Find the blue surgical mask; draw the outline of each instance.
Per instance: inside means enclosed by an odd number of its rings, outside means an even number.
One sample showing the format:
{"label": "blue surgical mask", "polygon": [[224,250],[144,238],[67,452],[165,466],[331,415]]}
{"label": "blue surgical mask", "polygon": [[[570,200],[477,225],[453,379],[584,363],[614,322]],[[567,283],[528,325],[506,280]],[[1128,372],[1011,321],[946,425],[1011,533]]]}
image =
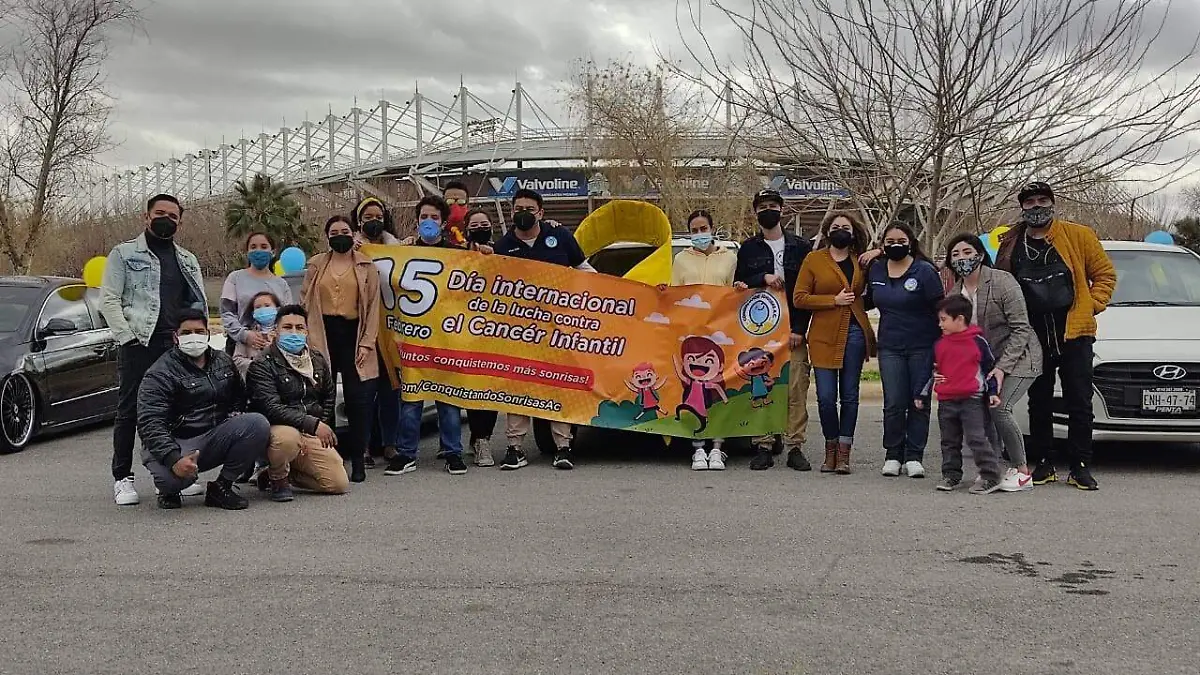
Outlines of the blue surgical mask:
{"label": "blue surgical mask", "polygon": [[297,355],[304,351],[307,341],[305,334],[297,333],[282,333],[277,339],[277,343],[282,350],[290,354]]}
{"label": "blue surgical mask", "polygon": [[691,241],[693,246],[698,250],[707,250],[712,245],[713,239],[712,233],[705,232],[703,233],[695,233],[691,235]]}
{"label": "blue surgical mask", "polygon": [[274,325],[278,311],[276,307],[261,307],[253,310],[253,318],[260,326],[269,327]]}
{"label": "blue surgical mask", "polygon": [[442,230],[440,225],[435,221],[429,218],[420,221],[418,228],[418,234],[422,240],[428,243],[434,243],[441,235]]}
{"label": "blue surgical mask", "polygon": [[266,269],[271,263],[273,256],[272,251],[262,250],[253,250],[248,253],[247,257],[249,262],[254,268],[259,270]]}

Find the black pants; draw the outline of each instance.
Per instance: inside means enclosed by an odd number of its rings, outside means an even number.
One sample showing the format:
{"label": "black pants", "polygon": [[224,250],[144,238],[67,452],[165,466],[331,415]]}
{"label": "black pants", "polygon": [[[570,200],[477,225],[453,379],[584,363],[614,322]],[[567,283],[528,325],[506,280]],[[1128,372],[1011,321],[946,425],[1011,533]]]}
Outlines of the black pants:
{"label": "black pants", "polygon": [[999,466],[996,450],[989,439],[988,430],[992,426],[986,401],[979,397],[966,399],[952,400],[941,400],[938,404],[938,419],[941,439],[942,463],[941,473],[944,478],[957,482],[963,480],[963,448],[964,444],[970,449],[981,477],[987,480],[1000,481]]}
{"label": "black pants", "polygon": [[333,376],[341,379],[344,402],[349,425],[349,433],[344,443],[339,443],[338,450],[342,457],[358,463],[362,462],[370,436],[373,422],[376,382],[360,380],[355,363],[358,347],[358,321],[332,316],[324,316],[323,320]]}
{"label": "black pants", "polygon": [[1045,462],[1052,463],[1056,460],[1053,453],[1053,394],[1056,372],[1061,383],[1062,393],[1068,419],[1068,445],[1069,459],[1072,465],[1092,462],[1092,435],[1094,418],[1092,405],[1093,393],[1093,337],[1081,337],[1050,345],[1043,339],[1043,372],[1030,387],[1028,394],[1030,437],[1027,447],[1028,462],[1032,465]]}
{"label": "black pants", "polygon": [[498,412],[485,410],[467,410],[468,425],[470,430],[470,441],[472,444],[478,439],[491,439],[498,419]]}
{"label": "black pants", "polygon": [[119,347],[118,355],[118,405],[113,434],[112,474],[115,481],[133,476],[133,455],[136,432],[138,391],[145,373],[160,357],[174,346],[173,339],[169,333],[153,335],[148,346],[143,346],[137,342]]}

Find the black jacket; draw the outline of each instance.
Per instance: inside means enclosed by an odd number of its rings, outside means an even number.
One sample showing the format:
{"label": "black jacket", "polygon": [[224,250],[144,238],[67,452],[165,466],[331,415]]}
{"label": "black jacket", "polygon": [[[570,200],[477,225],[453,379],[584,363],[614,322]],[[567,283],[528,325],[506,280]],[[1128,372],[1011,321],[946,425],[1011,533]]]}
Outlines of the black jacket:
{"label": "black jacket", "polygon": [[[799,270],[805,258],[813,249],[809,241],[791,233],[784,232],[785,245],[783,266],[791,332],[795,334],[806,335],[812,313],[798,309],[794,306],[793,296]],[[774,273],[775,259],[769,246],[761,233],[746,240],[738,250],[735,280],[744,283],[751,288],[766,288],[765,276]]]}
{"label": "black jacket", "polygon": [[308,435],[315,435],[319,422],[323,422],[335,429],[336,387],[326,360],[320,352],[310,349],[313,366],[315,385],[291,367],[277,345],[274,344],[255,359],[248,369],[246,377],[251,409],[266,416],[271,425],[291,426]]}
{"label": "black jacket", "polygon": [[228,419],[231,414],[245,410],[245,387],[231,357],[223,352],[209,349],[204,369],[199,368],[176,347],[163,355],[147,372],[140,385],[137,406],[137,429],[141,439],[143,463],[156,461],[170,467],[181,458],[182,452],[176,439],[188,439],[204,434]]}

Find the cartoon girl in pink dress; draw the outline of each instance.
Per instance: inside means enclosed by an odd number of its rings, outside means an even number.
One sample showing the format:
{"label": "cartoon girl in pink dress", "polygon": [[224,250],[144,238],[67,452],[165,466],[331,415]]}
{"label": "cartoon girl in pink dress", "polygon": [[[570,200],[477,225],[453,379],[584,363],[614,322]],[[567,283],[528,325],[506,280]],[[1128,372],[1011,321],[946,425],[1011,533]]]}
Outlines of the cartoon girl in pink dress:
{"label": "cartoon girl in pink dress", "polygon": [[723,401],[728,402],[723,376],[725,356],[721,347],[708,337],[698,336],[689,336],[682,343],[679,358],[674,360],[676,372],[682,383],[684,391],[682,401],[676,409],[675,419],[680,422],[682,412],[689,411],[699,420],[700,424],[693,434],[702,433],[708,424],[708,408],[712,401],[711,393],[715,392]]}

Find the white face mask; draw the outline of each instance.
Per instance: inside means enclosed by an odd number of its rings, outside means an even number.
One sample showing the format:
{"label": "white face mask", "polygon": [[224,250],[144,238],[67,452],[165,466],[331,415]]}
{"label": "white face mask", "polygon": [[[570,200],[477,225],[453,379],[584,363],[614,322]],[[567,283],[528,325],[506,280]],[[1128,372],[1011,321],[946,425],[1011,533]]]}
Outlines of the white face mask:
{"label": "white face mask", "polygon": [[197,358],[206,353],[208,346],[208,339],[207,335],[201,334],[189,334],[179,336],[178,346],[181,352],[190,357]]}

